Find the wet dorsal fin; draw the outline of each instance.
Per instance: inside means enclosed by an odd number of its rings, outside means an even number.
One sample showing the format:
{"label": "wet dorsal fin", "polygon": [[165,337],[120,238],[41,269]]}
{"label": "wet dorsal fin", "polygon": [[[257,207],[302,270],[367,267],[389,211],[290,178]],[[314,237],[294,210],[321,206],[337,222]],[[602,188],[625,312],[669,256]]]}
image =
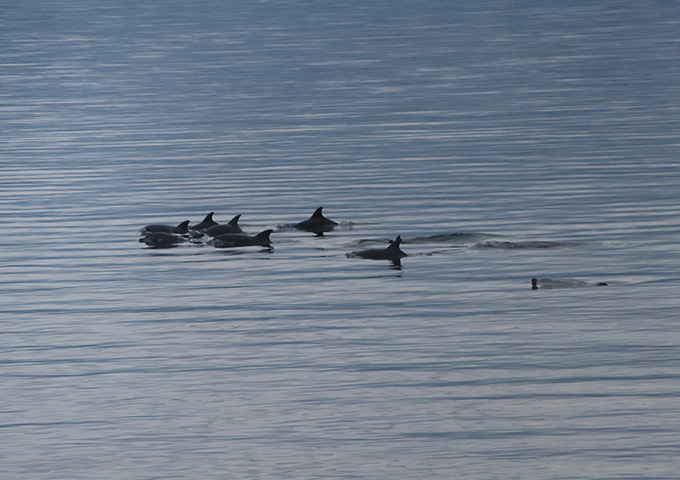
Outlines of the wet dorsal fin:
{"label": "wet dorsal fin", "polygon": [[322,212],[323,207],[318,207],[313,214],[311,218],[319,218],[323,217]]}
{"label": "wet dorsal fin", "polygon": [[210,213],[206,215],[203,221],[204,222],[209,222],[207,223],[214,222],[213,217],[213,216],[215,212],[210,212]]}
{"label": "wet dorsal fin", "polygon": [[228,224],[234,227],[238,227],[238,222],[241,216],[241,214],[238,214],[229,221]]}
{"label": "wet dorsal fin", "polygon": [[266,240],[268,243],[270,235],[273,231],[272,229],[269,229],[265,230],[256,235],[255,238],[259,240]]}
{"label": "wet dorsal fin", "polygon": [[178,226],[176,227],[185,232],[188,232],[188,226],[190,222],[189,220],[186,220],[184,221],[177,225]]}
{"label": "wet dorsal fin", "polygon": [[397,236],[395,240],[391,242],[389,246],[386,248],[399,250],[401,239],[400,235],[398,236]]}

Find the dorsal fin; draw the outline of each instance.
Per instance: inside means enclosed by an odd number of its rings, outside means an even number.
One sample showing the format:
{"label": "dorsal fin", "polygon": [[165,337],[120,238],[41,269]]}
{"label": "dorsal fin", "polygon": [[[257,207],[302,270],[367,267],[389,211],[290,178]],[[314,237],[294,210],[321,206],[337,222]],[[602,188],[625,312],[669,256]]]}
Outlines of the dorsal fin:
{"label": "dorsal fin", "polygon": [[272,229],[268,229],[261,232],[255,236],[256,239],[269,241],[269,238],[271,234],[273,231]]}
{"label": "dorsal fin", "polygon": [[238,214],[229,221],[228,224],[235,227],[238,227],[238,222],[241,216],[241,214]]}
{"label": "dorsal fin", "polygon": [[323,207],[318,207],[313,214],[311,218],[315,218],[322,217],[322,211]]}
{"label": "dorsal fin", "polygon": [[395,240],[391,242],[389,246],[387,248],[399,250],[401,239],[400,235],[398,236],[397,236]]}
{"label": "dorsal fin", "polygon": [[213,218],[214,212],[210,212],[210,213],[206,215],[203,221],[204,222],[214,222]]}
{"label": "dorsal fin", "polygon": [[186,220],[177,225],[177,228],[181,229],[182,231],[187,232],[188,230],[188,226],[190,222],[189,220]]}

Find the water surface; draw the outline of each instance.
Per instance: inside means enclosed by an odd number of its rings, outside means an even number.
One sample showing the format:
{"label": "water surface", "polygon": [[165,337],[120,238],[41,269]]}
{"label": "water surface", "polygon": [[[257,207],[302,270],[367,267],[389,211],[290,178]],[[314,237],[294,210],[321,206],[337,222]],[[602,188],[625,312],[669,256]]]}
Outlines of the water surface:
{"label": "water surface", "polygon": [[[4,5],[0,19],[0,122],[0,204],[3,214],[0,343],[0,468],[12,479],[343,478],[665,479],[677,476],[679,443],[678,226],[680,63],[677,57],[678,7],[664,4],[487,2],[145,2],[65,0]],[[138,228],[151,223],[199,222],[211,210],[221,224],[242,213],[241,226],[251,234],[273,227],[274,250],[222,249],[189,242],[172,249],[150,249],[138,242]],[[346,257],[347,252],[384,245],[399,234],[404,240],[402,265]],[[323,237],[276,227],[306,219],[319,205],[340,227]],[[554,279],[570,287],[531,290],[531,277]],[[607,282],[607,287],[571,288],[580,282]]]}

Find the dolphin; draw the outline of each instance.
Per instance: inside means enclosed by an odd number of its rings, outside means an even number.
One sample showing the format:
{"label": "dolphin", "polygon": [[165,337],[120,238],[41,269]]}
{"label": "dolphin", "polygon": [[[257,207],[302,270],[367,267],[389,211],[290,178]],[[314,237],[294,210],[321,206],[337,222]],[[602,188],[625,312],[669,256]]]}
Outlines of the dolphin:
{"label": "dolphin", "polygon": [[242,233],[229,233],[216,236],[209,242],[216,247],[221,248],[252,246],[260,246],[268,248],[272,247],[270,239],[270,235],[273,231],[272,229],[268,229],[254,236],[250,236]]}
{"label": "dolphin", "polygon": [[152,232],[147,234],[143,237],[138,240],[153,248],[171,248],[175,246],[175,245],[184,241],[184,238],[170,233],[162,232]]}
{"label": "dolphin", "polygon": [[303,221],[293,225],[294,228],[301,230],[307,231],[321,235],[325,232],[330,231],[339,224],[323,216],[322,211],[323,206],[316,209],[316,210],[309,219]]}
{"label": "dolphin", "polygon": [[539,289],[572,288],[595,286],[607,286],[607,282],[602,282],[592,283],[576,279],[555,279],[545,278],[543,279],[531,278],[531,285],[533,290]]}
{"label": "dolphin", "polygon": [[148,225],[144,227],[140,230],[142,234],[159,232],[166,233],[170,233],[184,235],[188,233],[189,220],[185,220],[187,221],[182,222],[176,226],[167,225],[159,224],[154,224]]}
{"label": "dolphin", "polygon": [[400,249],[401,237],[397,236],[395,240],[390,242],[389,246],[383,249],[369,249],[355,252],[351,252],[351,256],[368,259],[381,260],[390,260],[397,263],[402,258],[408,256],[407,254]]}
{"label": "dolphin", "polygon": [[188,227],[192,230],[197,231],[204,231],[213,226],[219,225],[213,219],[214,212],[210,212],[201,222],[195,225]]}
{"label": "dolphin", "polygon": [[215,237],[219,235],[226,234],[244,234],[243,230],[238,226],[238,222],[241,216],[240,214],[234,217],[226,224],[216,224],[208,228],[203,232],[210,237]]}

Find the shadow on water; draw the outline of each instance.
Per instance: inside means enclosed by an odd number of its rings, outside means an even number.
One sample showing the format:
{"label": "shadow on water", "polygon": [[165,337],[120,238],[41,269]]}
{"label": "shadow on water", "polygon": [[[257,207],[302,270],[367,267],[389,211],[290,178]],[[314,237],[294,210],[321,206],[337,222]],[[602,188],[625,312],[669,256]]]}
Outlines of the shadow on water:
{"label": "shadow on water", "polygon": [[421,237],[416,237],[408,239],[404,239],[403,243],[408,244],[446,243],[448,244],[463,245],[478,242],[485,239],[499,237],[502,235],[469,232],[460,232],[458,233],[444,233]]}
{"label": "shadow on water", "polygon": [[550,249],[569,248],[585,246],[588,242],[546,241],[498,241],[492,240],[477,243],[471,248],[478,249],[490,249],[507,250],[530,249]]}
{"label": "shadow on water", "polygon": [[[402,243],[411,245],[424,244],[452,244],[456,246],[462,246],[470,244],[474,244],[488,238],[502,237],[502,235],[482,233],[454,232],[456,233],[448,233],[436,234],[428,236],[422,236],[403,239]],[[390,238],[368,238],[356,240],[351,244],[358,245],[378,243],[386,243],[390,241]]]}
{"label": "shadow on water", "polygon": [[560,289],[579,288],[599,286],[606,286],[609,284],[605,282],[590,282],[578,279],[568,278],[559,279],[545,278],[538,279],[533,277],[531,280],[531,287],[533,290],[542,289]]}

